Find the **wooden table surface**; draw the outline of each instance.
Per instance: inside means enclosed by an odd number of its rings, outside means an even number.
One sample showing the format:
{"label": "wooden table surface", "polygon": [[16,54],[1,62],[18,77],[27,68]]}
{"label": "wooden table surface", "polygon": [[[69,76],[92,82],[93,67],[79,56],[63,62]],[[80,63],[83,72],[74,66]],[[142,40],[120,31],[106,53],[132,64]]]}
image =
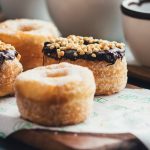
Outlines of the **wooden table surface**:
{"label": "wooden table surface", "polygon": [[138,150],[136,149],[143,150],[147,150],[140,140],[139,140],[133,135],[129,133],[123,134],[91,134],[81,133],[77,134],[77,133],[62,132],[58,132],[43,130],[22,130],[24,131],[19,131],[16,133],[10,136],[9,139],[15,139],[32,146],[36,148],[38,148],[42,150]]}
{"label": "wooden table surface", "polygon": [[150,67],[138,66],[136,66],[128,65],[128,83],[136,85],[140,87],[150,89]]}
{"label": "wooden table surface", "polygon": [[143,81],[148,82],[150,83],[150,68],[148,67],[140,66],[136,66],[128,65],[128,72],[130,77],[133,77]]}

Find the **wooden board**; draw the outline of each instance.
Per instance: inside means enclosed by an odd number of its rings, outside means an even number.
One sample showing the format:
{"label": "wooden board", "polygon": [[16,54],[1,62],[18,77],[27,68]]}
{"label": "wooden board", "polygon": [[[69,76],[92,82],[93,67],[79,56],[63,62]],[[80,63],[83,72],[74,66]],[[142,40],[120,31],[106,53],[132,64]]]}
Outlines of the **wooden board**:
{"label": "wooden board", "polygon": [[[138,139],[133,135],[129,133],[121,134],[96,134],[80,133],[80,134],[68,132],[61,132],[45,130],[39,130],[35,129],[33,130],[24,130],[18,131],[14,133],[7,138],[10,140],[17,140],[32,146],[39,149],[46,150],[138,150],[136,149],[142,150],[146,150],[146,148],[140,140]],[[130,85],[127,86],[130,88],[137,88],[137,87]]]}
{"label": "wooden board", "polygon": [[16,139],[25,143],[31,145],[36,148],[38,148],[42,150],[105,150],[138,150],[136,149],[142,150],[146,150],[146,147],[133,135],[129,133],[123,134],[91,134],[79,133],[81,134],[74,133],[58,132],[42,130],[22,130],[24,131],[19,131],[8,138],[11,138]]}
{"label": "wooden board", "polygon": [[128,72],[129,76],[139,79],[143,81],[148,82],[150,83],[150,68],[149,67],[139,66],[134,66],[128,65]]}

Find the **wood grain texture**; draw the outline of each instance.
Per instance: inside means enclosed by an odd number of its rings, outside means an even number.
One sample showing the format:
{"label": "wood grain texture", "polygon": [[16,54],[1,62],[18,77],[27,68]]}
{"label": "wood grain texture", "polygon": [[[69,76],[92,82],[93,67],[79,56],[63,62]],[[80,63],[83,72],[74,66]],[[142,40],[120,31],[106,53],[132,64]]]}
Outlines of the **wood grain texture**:
{"label": "wood grain texture", "polygon": [[146,147],[133,135],[129,133],[123,134],[96,134],[80,133],[80,134],[68,132],[60,132],[44,130],[21,130],[23,131],[19,131],[14,134],[13,134],[8,138],[12,138],[21,141],[26,144],[34,146],[36,148],[43,150],[92,150],[138,150],[136,149],[142,150],[146,150]]}
{"label": "wood grain texture", "polygon": [[[47,130],[38,130],[32,129],[34,130],[24,130],[18,131],[14,133],[8,137],[9,140],[14,139],[22,142],[32,146],[35,148],[43,150],[138,150],[147,150],[147,149],[139,139],[133,135],[129,133],[121,134],[102,134],[82,133],[62,132],[53,131]],[[138,88],[138,87],[131,85],[127,85],[128,88],[134,88],[132,89]]]}
{"label": "wood grain texture", "polygon": [[128,72],[129,76],[139,79],[143,81],[149,82],[150,84],[150,68],[149,67],[139,66],[134,66],[128,65]]}

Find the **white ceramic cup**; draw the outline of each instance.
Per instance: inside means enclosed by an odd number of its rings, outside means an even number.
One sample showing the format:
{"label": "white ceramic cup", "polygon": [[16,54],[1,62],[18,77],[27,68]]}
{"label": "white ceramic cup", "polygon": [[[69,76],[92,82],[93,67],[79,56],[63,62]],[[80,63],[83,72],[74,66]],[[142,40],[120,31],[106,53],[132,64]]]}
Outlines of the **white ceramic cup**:
{"label": "white ceramic cup", "polygon": [[[124,34],[127,42],[134,55],[137,60],[141,65],[148,66],[150,67],[150,1],[148,4],[148,2],[144,4],[144,3],[138,6],[134,6],[132,7],[128,4],[134,0],[124,0],[122,4],[123,18],[123,20]],[[135,3],[138,2],[137,0],[133,2]],[[140,7],[142,8],[139,8]]]}

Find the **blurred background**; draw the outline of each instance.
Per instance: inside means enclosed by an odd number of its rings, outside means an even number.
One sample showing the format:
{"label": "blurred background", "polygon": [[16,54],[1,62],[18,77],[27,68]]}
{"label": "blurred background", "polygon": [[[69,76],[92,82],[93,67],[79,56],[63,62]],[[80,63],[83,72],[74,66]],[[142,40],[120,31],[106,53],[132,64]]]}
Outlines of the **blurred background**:
{"label": "blurred background", "polygon": [[121,17],[120,4],[122,0],[0,0],[0,4],[2,9],[2,12],[5,18],[27,18],[47,20],[53,20],[59,29],[63,36],[66,36],[70,34],[73,34],[85,36],[93,36],[96,38],[105,38],[103,39],[122,41],[123,39],[123,35],[121,21]]}

